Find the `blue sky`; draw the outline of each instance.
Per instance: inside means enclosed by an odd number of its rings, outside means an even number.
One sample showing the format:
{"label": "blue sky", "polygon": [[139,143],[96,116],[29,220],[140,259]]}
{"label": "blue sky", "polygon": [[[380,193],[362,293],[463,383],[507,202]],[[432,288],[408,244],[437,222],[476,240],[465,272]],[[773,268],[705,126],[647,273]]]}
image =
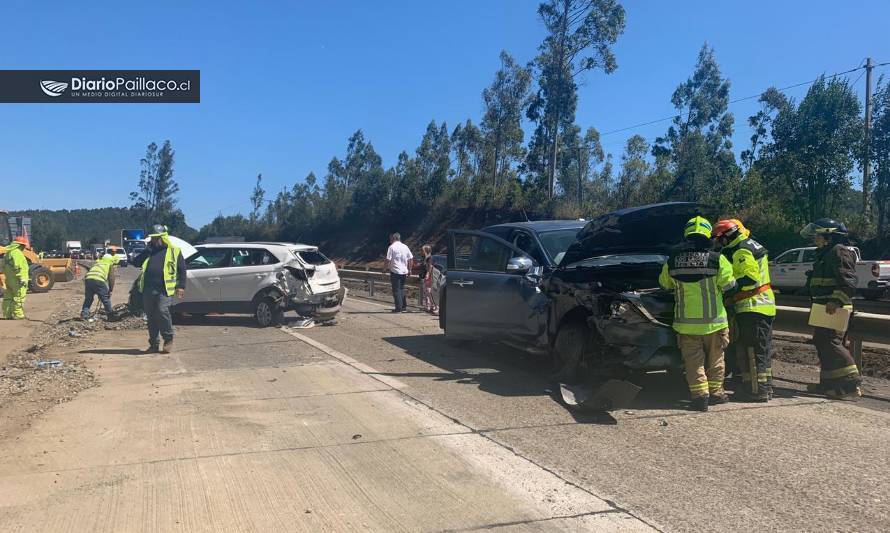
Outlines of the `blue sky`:
{"label": "blue sky", "polygon": [[[479,122],[482,89],[492,81],[502,48],[524,63],[533,57],[544,33],[536,15],[537,1],[514,0],[265,2],[154,2],[58,2],[8,1],[0,4],[0,69],[201,69],[201,104],[0,104],[0,207],[57,209],[127,205],[138,176],[138,162],[149,142],[170,139],[177,153],[176,173],[181,187],[180,203],[191,226],[201,226],[218,213],[245,212],[257,172],[271,194],[302,179],[312,170],[322,177],[332,156],[342,156],[348,135],[361,127],[389,167],[401,150],[414,151],[429,120],[447,121],[450,128],[469,117]],[[670,94],[691,74],[699,47],[707,40],[715,49],[724,74],[732,81],[732,98],[757,94],[770,85],[785,86],[856,67],[868,54],[878,62],[890,61],[886,24],[890,17],[890,2],[880,0],[846,3],[824,1],[625,1],[627,28],[615,49],[620,67],[614,74],[589,73],[580,89],[577,122],[604,132],[671,115]],[[637,132],[652,140],[669,126],[666,122],[604,137],[604,147],[618,157],[628,136]],[[748,140],[745,119],[757,109],[756,100],[735,104],[737,149]],[[806,86],[787,92],[792,96],[803,96]]]}

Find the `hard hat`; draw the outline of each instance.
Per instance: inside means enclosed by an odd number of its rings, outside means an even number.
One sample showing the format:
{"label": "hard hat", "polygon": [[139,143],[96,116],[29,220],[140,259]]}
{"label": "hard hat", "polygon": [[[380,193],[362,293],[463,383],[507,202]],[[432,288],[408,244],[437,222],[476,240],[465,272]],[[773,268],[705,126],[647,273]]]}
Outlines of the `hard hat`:
{"label": "hard hat", "polygon": [[714,238],[724,237],[731,241],[740,235],[746,237],[750,236],[750,232],[739,219],[725,219],[720,221],[714,226],[712,234]]}
{"label": "hard hat", "polygon": [[686,224],[683,235],[688,240],[693,234],[710,240],[712,231],[712,227],[709,221],[699,215],[689,220]]}
{"label": "hard hat", "polygon": [[152,227],[152,233],[149,234],[149,237],[163,237],[168,235],[168,229],[165,225],[157,224]]}
{"label": "hard hat", "polygon": [[18,236],[14,238],[14,242],[17,242],[25,245],[28,246],[29,244],[27,237],[22,236]]}
{"label": "hard hat", "polygon": [[822,235],[827,237],[831,235],[848,235],[848,230],[844,223],[828,218],[822,218],[808,224],[800,231],[800,235],[806,239],[810,239],[818,235]]}
{"label": "hard hat", "polygon": [[112,260],[116,257],[110,254],[106,253],[102,256],[102,258],[100,259],[107,260]]}

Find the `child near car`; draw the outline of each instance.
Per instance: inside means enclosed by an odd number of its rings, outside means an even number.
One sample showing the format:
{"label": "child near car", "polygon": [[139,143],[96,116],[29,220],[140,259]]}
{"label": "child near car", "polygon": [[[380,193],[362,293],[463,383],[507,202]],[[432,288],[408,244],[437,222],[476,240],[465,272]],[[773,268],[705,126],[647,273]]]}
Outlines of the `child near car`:
{"label": "child near car", "polygon": [[422,252],[423,261],[420,274],[422,281],[422,285],[423,305],[426,311],[434,315],[438,313],[438,309],[432,297],[433,268],[435,268],[433,263],[431,245],[423,245]]}

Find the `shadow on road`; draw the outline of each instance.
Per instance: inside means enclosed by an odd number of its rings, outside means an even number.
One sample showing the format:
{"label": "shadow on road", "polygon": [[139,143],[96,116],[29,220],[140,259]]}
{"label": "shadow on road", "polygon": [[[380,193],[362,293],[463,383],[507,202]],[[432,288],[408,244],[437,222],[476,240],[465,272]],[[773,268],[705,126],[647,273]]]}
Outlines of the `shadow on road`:
{"label": "shadow on road", "polygon": [[109,349],[88,349],[79,351],[78,353],[83,354],[113,355],[142,355],[144,352],[140,349],[116,349],[113,348]]}
{"label": "shadow on road", "polygon": [[249,327],[254,328],[259,328],[255,318],[251,315],[237,315],[233,314],[221,315],[203,315],[205,316],[183,314],[185,315],[178,315],[174,317],[174,324],[178,325],[197,326]]}
{"label": "shadow on road", "polygon": [[[395,377],[420,377],[477,386],[482,391],[501,396],[548,396],[561,405],[558,384],[547,381],[551,370],[547,357],[534,355],[502,345],[471,342],[460,342],[450,341],[440,334],[411,336],[387,337],[383,340],[399,348],[411,356],[443,370],[443,372],[393,372],[384,374]],[[689,403],[687,386],[682,373],[665,372],[639,373],[630,374],[625,379],[643,388],[628,409],[643,410],[675,410],[688,408]],[[606,412],[585,412],[566,408],[579,423],[615,424],[615,419]],[[801,395],[800,391],[775,387],[775,397],[788,398]]]}

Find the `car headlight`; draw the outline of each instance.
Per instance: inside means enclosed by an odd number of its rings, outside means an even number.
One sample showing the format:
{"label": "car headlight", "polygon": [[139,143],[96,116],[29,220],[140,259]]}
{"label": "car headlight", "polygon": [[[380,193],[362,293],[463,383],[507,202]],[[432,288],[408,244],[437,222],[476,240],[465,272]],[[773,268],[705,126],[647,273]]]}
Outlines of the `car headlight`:
{"label": "car headlight", "polygon": [[610,305],[610,318],[621,320],[628,323],[638,323],[647,321],[644,315],[639,310],[637,306],[626,300],[616,299]]}

